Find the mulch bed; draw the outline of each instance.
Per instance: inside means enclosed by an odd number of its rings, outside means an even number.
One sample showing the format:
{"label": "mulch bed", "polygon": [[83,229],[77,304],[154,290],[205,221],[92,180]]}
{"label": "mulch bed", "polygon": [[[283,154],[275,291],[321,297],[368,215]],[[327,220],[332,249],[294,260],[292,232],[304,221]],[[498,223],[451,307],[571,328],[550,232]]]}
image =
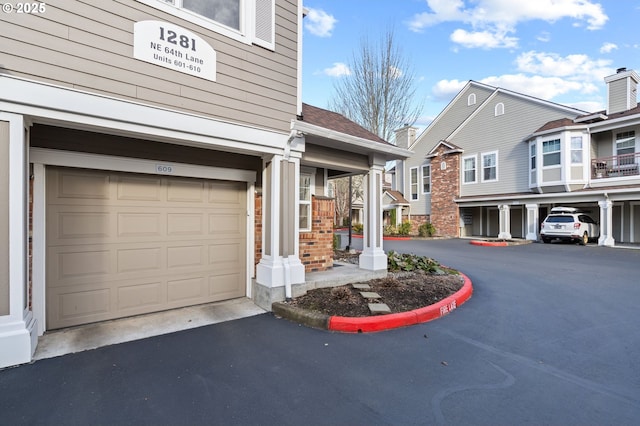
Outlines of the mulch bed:
{"label": "mulch bed", "polygon": [[371,288],[363,291],[377,292],[382,299],[372,300],[367,300],[360,294],[361,290],[354,289],[351,284],[330,288],[315,289],[287,303],[296,307],[332,316],[359,317],[371,316],[368,306],[370,302],[386,303],[393,313],[409,311],[433,304],[453,294],[463,287],[463,279],[461,275],[439,274],[432,274],[421,271],[412,272],[397,272],[391,273],[385,278],[371,280],[366,282]]}

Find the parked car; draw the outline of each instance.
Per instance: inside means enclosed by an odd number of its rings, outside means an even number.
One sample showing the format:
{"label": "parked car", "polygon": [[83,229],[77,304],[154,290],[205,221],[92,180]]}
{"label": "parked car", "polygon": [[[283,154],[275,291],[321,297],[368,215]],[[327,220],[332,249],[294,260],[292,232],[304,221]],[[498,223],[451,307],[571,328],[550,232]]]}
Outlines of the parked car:
{"label": "parked car", "polygon": [[579,242],[582,245],[586,245],[590,240],[599,238],[599,224],[591,217],[587,214],[571,207],[554,207],[542,223],[540,232],[541,238],[544,243],[548,243],[556,239],[567,241]]}

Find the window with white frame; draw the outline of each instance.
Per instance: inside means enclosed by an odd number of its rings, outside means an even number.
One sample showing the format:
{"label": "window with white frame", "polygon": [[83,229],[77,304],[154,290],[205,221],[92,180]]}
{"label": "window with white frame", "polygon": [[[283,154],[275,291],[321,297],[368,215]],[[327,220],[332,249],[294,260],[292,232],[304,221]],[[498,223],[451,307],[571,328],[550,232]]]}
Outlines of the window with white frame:
{"label": "window with white frame", "polygon": [[473,183],[477,182],[476,173],[476,156],[463,157],[463,183],[467,184],[469,183]]}
{"label": "window with white frame", "polygon": [[582,136],[571,136],[571,164],[583,164],[583,140]]}
{"label": "window with white frame", "polygon": [[530,168],[531,170],[535,170],[537,166],[537,162],[536,158],[537,158],[536,146],[535,142],[530,145]]}
{"label": "window with white frame", "polygon": [[635,131],[627,131],[629,132],[616,133],[616,142],[615,147],[617,156],[625,156],[618,159],[618,165],[634,164],[635,142]]}
{"label": "window with white frame", "polygon": [[555,140],[543,141],[542,151],[543,157],[543,166],[553,166],[561,164],[561,146],[560,139],[553,139]]}
{"label": "window with white frame", "polygon": [[410,169],[410,201],[414,201],[418,200],[418,168],[414,167]]}
{"label": "window with white frame", "polygon": [[308,173],[300,173],[299,192],[299,225],[300,231],[311,231],[312,223],[312,174]]}
{"label": "window with white frame", "polygon": [[422,179],[423,193],[426,194],[431,192],[431,165],[429,164],[427,165],[423,165],[422,168]]}
{"label": "window with white frame", "polygon": [[494,112],[495,116],[499,116],[504,114],[505,112],[505,108],[503,103],[499,103],[497,104],[496,104]]}
{"label": "window with white frame", "polygon": [[246,43],[253,43],[272,50],[275,48],[275,0],[137,0],[137,1],[171,14],[201,26],[215,31],[224,35]]}
{"label": "window with white frame", "polygon": [[482,153],[482,181],[484,182],[497,180],[498,156],[498,152],[492,152],[488,153]]}

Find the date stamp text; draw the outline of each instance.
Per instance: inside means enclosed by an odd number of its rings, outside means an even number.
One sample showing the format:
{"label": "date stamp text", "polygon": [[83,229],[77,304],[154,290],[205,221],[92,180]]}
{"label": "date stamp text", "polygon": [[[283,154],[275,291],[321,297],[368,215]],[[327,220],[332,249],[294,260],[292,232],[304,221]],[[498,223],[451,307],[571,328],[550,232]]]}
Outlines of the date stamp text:
{"label": "date stamp text", "polygon": [[0,9],[2,13],[7,14],[44,14],[47,8],[46,3],[42,2],[18,2],[16,3],[0,3]]}

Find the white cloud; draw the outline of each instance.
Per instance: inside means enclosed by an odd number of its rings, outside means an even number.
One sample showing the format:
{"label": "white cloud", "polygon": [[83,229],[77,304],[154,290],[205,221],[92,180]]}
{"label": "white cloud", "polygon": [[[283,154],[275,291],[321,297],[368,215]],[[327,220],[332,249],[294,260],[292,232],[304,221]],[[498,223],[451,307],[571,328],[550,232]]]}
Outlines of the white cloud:
{"label": "white cloud", "polygon": [[333,67],[324,69],[323,72],[324,74],[332,77],[336,77],[347,76],[351,75],[351,71],[347,64],[337,62],[333,64]]}
{"label": "white cloud", "polygon": [[536,37],[538,41],[543,42],[548,42],[551,40],[551,36],[549,32],[543,31]]}
{"label": "white cloud", "polygon": [[320,9],[307,8],[308,13],[304,21],[305,28],[312,34],[321,37],[330,37],[337,21],[333,16]]}
{"label": "white cloud", "polygon": [[618,49],[618,47],[616,44],[608,42],[607,42],[603,44],[600,49],[600,53],[609,53],[614,50]]}
{"label": "white cloud", "polygon": [[568,106],[575,108],[580,109],[584,111],[591,112],[601,111],[605,109],[605,105],[601,102],[591,101],[582,101],[584,102],[569,103]]}
{"label": "white cloud", "polygon": [[457,29],[451,34],[450,38],[453,42],[461,45],[467,48],[482,48],[486,49],[499,48],[512,48],[517,47],[518,39],[514,37],[509,37],[503,33],[502,34],[485,31],[468,32],[462,29]]}
{"label": "white cloud", "polygon": [[581,92],[586,91],[588,93],[593,89],[593,85],[589,84],[584,84],[578,81],[573,81],[557,77],[546,77],[537,75],[531,76],[523,74],[507,74],[505,75],[488,77],[480,80],[483,83],[536,97],[547,100],[552,100],[558,96],[574,91]]}
{"label": "white cloud", "polygon": [[487,34],[493,34],[492,39],[503,41],[492,47],[512,48],[517,41],[515,37],[505,37],[509,33],[515,33],[518,24],[529,21],[538,20],[553,22],[563,19],[572,19],[575,25],[581,26],[586,25],[588,29],[593,30],[602,28],[608,19],[601,5],[590,0],[466,0],[426,0],[430,11],[414,15],[408,23],[409,29],[415,32],[422,32],[425,28],[445,22],[460,22],[470,26],[473,31],[455,30],[456,38],[466,42],[465,47],[479,47],[478,43],[469,42],[470,35],[487,38]]}
{"label": "white cloud", "polygon": [[530,51],[521,54],[517,57],[516,62],[518,70],[527,73],[545,76],[561,77],[584,82],[602,82],[603,78],[616,72],[611,66],[611,60],[600,59],[594,60],[588,56],[583,54],[573,54],[563,57],[553,53]]}
{"label": "white cloud", "polygon": [[467,81],[451,80],[441,80],[432,88],[432,93],[436,100],[445,101],[451,100],[467,83]]}

